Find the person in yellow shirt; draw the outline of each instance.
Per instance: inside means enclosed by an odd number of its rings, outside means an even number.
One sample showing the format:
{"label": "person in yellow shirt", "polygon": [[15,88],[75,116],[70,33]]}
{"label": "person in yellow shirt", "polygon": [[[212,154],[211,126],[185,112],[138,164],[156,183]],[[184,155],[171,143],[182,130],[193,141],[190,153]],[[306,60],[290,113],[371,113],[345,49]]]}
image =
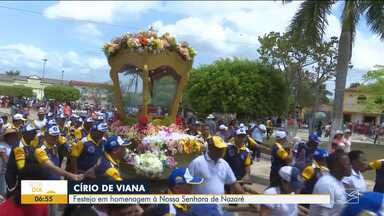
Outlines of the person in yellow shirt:
{"label": "person in yellow shirt", "polygon": [[[25,167],[30,165],[37,164],[37,160],[34,156],[34,150],[41,146],[42,138],[37,136],[37,130],[32,124],[28,124],[23,126],[21,130],[21,139],[18,140],[18,144],[12,147],[10,154],[7,164],[6,175],[6,180],[8,188],[8,192],[13,192],[20,180],[19,177],[21,172]],[[16,131],[18,130],[15,128],[10,128]]]}
{"label": "person in yellow shirt", "polygon": [[70,150],[70,165],[71,165],[70,169],[75,173],[83,173],[96,166],[99,159],[104,153],[103,146],[105,141],[104,137],[108,130],[108,125],[105,123],[100,123],[95,125],[91,128],[91,132],[85,137],[72,146]]}
{"label": "person in yellow shirt", "polygon": [[95,169],[95,175],[96,179],[104,179],[120,181],[122,180],[118,167],[119,163],[126,158],[128,153],[126,147],[131,144],[128,140],[124,140],[119,136],[113,135],[107,138],[104,144],[104,148],[105,152],[99,160],[98,164]]}
{"label": "person in yellow shirt", "polygon": [[290,149],[287,140],[287,133],[284,131],[279,130],[275,132],[275,136],[276,142],[272,147],[271,152],[271,160],[270,181],[270,186],[274,187],[280,185],[281,178],[278,173],[281,167],[289,165],[290,162],[292,157]]}
{"label": "person in yellow shirt", "polygon": [[43,145],[35,149],[34,154],[37,160],[43,167],[48,169],[48,175],[47,180],[60,180],[60,176],[63,176],[71,180],[79,180],[83,179],[83,175],[76,175],[66,171],[60,167],[60,164],[58,152],[57,146],[58,147],[60,131],[57,125],[52,125],[51,127],[47,128],[45,133]]}
{"label": "person in yellow shirt", "polygon": [[318,148],[314,151],[313,156],[313,160],[312,164],[309,165],[304,168],[301,174],[303,179],[305,183],[305,187],[302,189],[301,193],[306,194],[312,194],[313,190],[314,187],[318,179],[325,174],[329,172],[329,171],[326,165],[326,158],[328,157],[328,153],[325,149],[321,148]]}
{"label": "person in yellow shirt", "polygon": [[245,128],[240,128],[236,131],[236,135],[234,138],[234,142],[228,145],[226,154],[224,158],[230,166],[234,173],[237,179],[238,180],[242,180],[249,181],[250,179],[250,167],[252,164],[252,159],[250,150],[247,148],[245,144],[247,136],[247,132],[246,132]]}
{"label": "person in yellow shirt", "polygon": [[373,189],[374,192],[377,192],[384,193],[384,159],[378,159],[380,160],[375,160],[369,163],[368,165],[368,169],[377,171],[376,172],[375,185]]}

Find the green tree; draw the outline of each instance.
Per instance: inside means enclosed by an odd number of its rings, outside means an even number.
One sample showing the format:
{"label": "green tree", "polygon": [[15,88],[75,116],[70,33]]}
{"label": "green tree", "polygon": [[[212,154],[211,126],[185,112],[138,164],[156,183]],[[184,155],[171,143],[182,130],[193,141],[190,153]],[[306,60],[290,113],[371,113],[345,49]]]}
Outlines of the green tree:
{"label": "green tree", "polygon": [[[342,24],[337,56],[336,75],[335,96],[333,106],[333,116],[332,127],[333,135],[335,130],[340,129],[342,125],[343,111],[344,90],[346,86],[346,81],[347,73],[352,54],[353,41],[354,41],[356,29],[360,18],[365,15],[366,21],[372,32],[378,34],[382,40],[384,37],[384,13],[383,9],[384,5],[384,1],[368,0],[358,0],[354,1],[343,1],[343,9],[341,19]],[[322,42],[322,41],[327,24],[327,17],[331,12],[332,6],[339,1],[329,0],[317,1],[307,0],[303,2],[293,18],[289,27],[290,31],[296,39],[304,43],[313,45]]]}
{"label": "green tree", "polygon": [[[289,102],[289,110],[293,111],[298,105],[302,107],[311,107],[313,113],[317,111],[320,101],[324,97],[326,93],[323,88],[325,82],[335,76],[335,73],[337,46],[338,41],[336,37],[331,38],[331,40],[316,44],[313,46],[294,40],[291,34],[287,33],[281,34],[277,32],[271,32],[258,39],[261,45],[258,51],[262,62],[271,64],[283,72],[285,79],[289,86],[290,93]],[[313,125],[314,115],[311,119],[310,125]],[[314,129],[311,126],[311,131]]]}
{"label": "green tree", "polygon": [[4,74],[11,76],[19,76],[20,75],[20,71],[18,70],[9,70],[4,72],[6,73]]}
{"label": "green tree", "polygon": [[360,85],[356,87],[364,92],[367,92],[369,96],[367,97],[366,106],[366,111],[373,111],[380,112],[384,110],[384,66],[382,65],[376,65],[374,70],[369,71],[364,75],[363,80],[365,81],[365,85]]}
{"label": "green tree", "polygon": [[64,102],[75,101],[79,99],[80,97],[80,91],[74,87],[73,86],[65,85],[51,85],[44,88],[44,94],[46,98]]}
{"label": "green tree", "polygon": [[0,95],[8,96],[13,97],[31,97],[33,96],[33,92],[32,88],[23,86],[24,85],[16,85],[14,86],[0,86]]}
{"label": "green tree", "polygon": [[191,107],[196,111],[207,114],[213,112],[232,113],[236,113],[241,117],[255,117],[271,115],[281,115],[287,110],[287,87],[281,73],[270,65],[266,65],[256,61],[235,58],[233,59],[220,59],[209,65],[202,65],[192,71],[184,97]]}

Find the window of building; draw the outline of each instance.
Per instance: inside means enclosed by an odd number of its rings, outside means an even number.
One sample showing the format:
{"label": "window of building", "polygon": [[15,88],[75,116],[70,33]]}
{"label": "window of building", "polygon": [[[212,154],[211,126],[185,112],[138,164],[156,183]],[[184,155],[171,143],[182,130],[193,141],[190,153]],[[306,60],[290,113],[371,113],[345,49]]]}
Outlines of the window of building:
{"label": "window of building", "polygon": [[357,102],[359,104],[364,104],[366,102],[367,98],[365,95],[360,95],[359,97],[358,95]]}

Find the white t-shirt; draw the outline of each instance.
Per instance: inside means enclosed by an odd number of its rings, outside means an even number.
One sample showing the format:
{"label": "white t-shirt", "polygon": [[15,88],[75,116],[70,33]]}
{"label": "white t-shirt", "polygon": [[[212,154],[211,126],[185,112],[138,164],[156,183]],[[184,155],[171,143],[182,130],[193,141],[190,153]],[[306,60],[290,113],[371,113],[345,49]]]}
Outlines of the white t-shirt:
{"label": "white t-shirt", "polygon": [[317,216],[321,215],[334,216],[339,216],[342,211],[344,206],[346,203],[346,192],[344,186],[342,182],[338,180],[330,174],[326,174],[321,177],[315,185],[313,192],[313,194],[330,194],[330,204],[311,204],[309,212],[309,216]]}
{"label": "white t-shirt", "polygon": [[42,128],[46,125],[47,121],[45,118],[42,120],[37,120],[39,119],[35,120],[34,121],[34,125],[35,125],[37,129],[41,129]]}
{"label": "white t-shirt", "polygon": [[232,170],[228,164],[224,159],[219,159],[216,163],[209,157],[207,153],[205,153],[196,158],[190,163],[188,168],[192,176],[198,176],[204,178],[204,182],[202,184],[193,186],[192,193],[197,194],[225,194],[224,185],[227,184],[232,184],[236,182],[236,178]]}
{"label": "white t-shirt", "polygon": [[[275,203],[277,204],[262,204],[267,207],[271,210],[271,216],[297,216],[298,214],[298,205],[296,204],[281,204]],[[279,187],[271,187],[264,191],[264,194],[272,195],[275,194],[281,194],[280,189]]]}
{"label": "white t-shirt", "polygon": [[344,177],[342,181],[344,184],[346,189],[357,190],[362,193],[368,191],[367,185],[363,175],[358,171],[357,173],[353,168],[352,171],[351,176],[345,177]]}
{"label": "white t-shirt", "polygon": [[351,145],[352,141],[350,136],[349,138],[346,139],[345,137],[343,141],[345,145],[344,151],[348,153],[351,151]]}

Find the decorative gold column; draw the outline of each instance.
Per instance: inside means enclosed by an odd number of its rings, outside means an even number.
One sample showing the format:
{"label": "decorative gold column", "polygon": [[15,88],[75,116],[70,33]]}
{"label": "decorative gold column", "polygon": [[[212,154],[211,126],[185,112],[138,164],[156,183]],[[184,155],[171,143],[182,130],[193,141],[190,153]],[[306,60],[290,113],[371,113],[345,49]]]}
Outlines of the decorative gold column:
{"label": "decorative gold column", "polygon": [[143,68],[143,111],[143,115],[148,116],[148,107],[149,85],[149,73],[148,66],[146,63]]}
{"label": "decorative gold column", "polygon": [[170,115],[172,122],[175,122],[178,109],[182,99],[183,90],[184,90],[186,83],[187,85],[188,77],[186,76],[182,77],[181,78],[177,84],[176,93],[173,99],[173,101],[170,108]]}

